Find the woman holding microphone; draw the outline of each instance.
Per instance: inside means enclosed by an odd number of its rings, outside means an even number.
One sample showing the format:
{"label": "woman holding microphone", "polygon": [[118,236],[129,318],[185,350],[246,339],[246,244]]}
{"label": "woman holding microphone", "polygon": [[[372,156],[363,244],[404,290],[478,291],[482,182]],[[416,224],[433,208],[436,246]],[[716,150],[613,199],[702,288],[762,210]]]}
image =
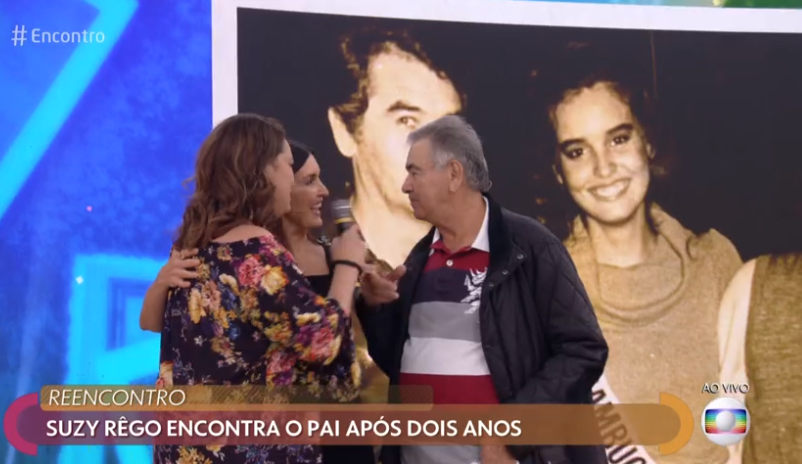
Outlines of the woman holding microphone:
{"label": "woman holding microphone", "polygon": [[[320,177],[320,168],[311,150],[302,144],[289,142],[292,161],[292,187],[290,193],[290,206],[270,228],[276,241],[291,252],[305,279],[300,274],[296,276],[300,284],[308,285],[311,290],[320,295],[331,294],[342,281],[338,281],[338,275],[353,267],[351,262],[363,267],[364,253],[364,244],[360,241],[363,251],[357,256],[344,255],[341,243],[346,243],[358,236],[357,231],[350,231],[332,243],[325,239],[313,239],[311,232],[323,225],[321,214],[324,199],[328,196],[328,192]],[[156,281],[149,290],[142,309],[140,324],[144,330],[161,331],[164,324],[165,296],[171,288],[187,288],[195,284],[198,275],[204,271],[196,249],[182,253],[174,252],[169,262],[162,268]],[[361,375],[361,368],[354,360],[353,332],[349,330],[349,343],[343,347],[330,364],[321,366],[318,373],[323,385],[333,378],[343,386],[336,392],[326,392],[342,402],[350,402],[358,397]],[[348,463],[366,464],[375,462],[373,450],[371,446],[323,446],[322,451],[322,463],[327,464]],[[343,308],[351,309],[350,299],[338,299]],[[355,282],[350,282],[349,292],[352,296]]]}

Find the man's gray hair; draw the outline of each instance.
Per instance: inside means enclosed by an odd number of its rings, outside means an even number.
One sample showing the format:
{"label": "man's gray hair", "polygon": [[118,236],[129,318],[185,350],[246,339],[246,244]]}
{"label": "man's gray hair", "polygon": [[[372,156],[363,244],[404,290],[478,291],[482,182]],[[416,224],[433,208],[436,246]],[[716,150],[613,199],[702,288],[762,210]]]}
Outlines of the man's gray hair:
{"label": "man's gray hair", "polygon": [[426,124],[408,135],[408,143],[411,145],[423,140],[429,140],[433,149],[434,164],[438,168],[444,167],[450,160],[455,159],[463,166],[467,182],[472,189],[483,192],[487,192],[491,185],[487,163],[485,158],[481,141],[475,130],[461,117],[454,115],[448,115]]}

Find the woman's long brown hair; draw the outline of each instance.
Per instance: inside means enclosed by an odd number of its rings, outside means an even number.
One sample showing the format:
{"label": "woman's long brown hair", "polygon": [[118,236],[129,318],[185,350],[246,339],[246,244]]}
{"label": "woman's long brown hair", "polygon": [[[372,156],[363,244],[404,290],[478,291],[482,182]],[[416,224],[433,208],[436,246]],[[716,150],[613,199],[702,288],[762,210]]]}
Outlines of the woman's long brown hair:
{"label": "woman's long brown hair", "polygon": [[220,123],[204,141],[197,156],[194,179],[195,189],[186,208],[174,245],[175,249],[188,249],[201,247],[240,224],[251,223],[274,231],[278,219],[273,213],[273,187],[266,177],[266,169],[277,157],[281,151],[286,137],[284,128],[278,120],[251,114],[239,114],[231,117]]}

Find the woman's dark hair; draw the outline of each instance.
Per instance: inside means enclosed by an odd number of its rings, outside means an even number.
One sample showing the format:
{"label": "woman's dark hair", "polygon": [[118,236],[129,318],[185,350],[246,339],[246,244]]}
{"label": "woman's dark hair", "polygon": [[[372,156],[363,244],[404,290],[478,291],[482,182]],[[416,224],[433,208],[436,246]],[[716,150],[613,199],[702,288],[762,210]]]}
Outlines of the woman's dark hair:
{"label": "woman's dark hair", "polygon": [[240,114],[231,117],[219,124],[204,141],[197,155],[194,179],[195,189],[184,212],[182,224],[179,229],[174,245],[178,250],[200,247],[237,226],[249,222],[272,230],[278,218],[272,212],[273,195],[274,189],[266,177],[266,168],[273,163],[281,152],[286,136],[284,128],[278,120],[253,114]]}
{"label": "woman's dark hair", "polygon": [[303,166],[307,160],[310,156],[314,155],[314,151],[308,146],[300,142],[293,140],[289,140],[289,144],[293,158],[293,170],[296,174]]}
{"label": "woman's dark hair", "polygon": [[[660,145],[660,136],[656,119],[656,110],[644,68],[651,70],[643,62],[632,58],[631,54],[621,50],[603,50],[596,46],[585,43],[570,43],[562,52],[556,65],[542,74],[537,74],[537,87],[546,111],[544,123],[551,134],[541,142],[542,162],[548,162],[548,166],[542,165],[540,171],[551,171],[553,166],[559,173],[561,168],[556,132],[556,123],[555,116],[558,106],[568,99],[585,89],[591,88],[598,84],[606,84],[629,108],[645,141],[655,149]],[[569,232],[574,219],[578,216],[584,219],[584,215],[574,201],[568,201],[566,205],[562,205]],[[652,164],[651,169],[656,178],[664,174],[663,166]],[[645,201],[648,208],[652,203],[652,182],[650,182]],[[647,220],[651,229],[655,230],[651,215],[647,215]]]}

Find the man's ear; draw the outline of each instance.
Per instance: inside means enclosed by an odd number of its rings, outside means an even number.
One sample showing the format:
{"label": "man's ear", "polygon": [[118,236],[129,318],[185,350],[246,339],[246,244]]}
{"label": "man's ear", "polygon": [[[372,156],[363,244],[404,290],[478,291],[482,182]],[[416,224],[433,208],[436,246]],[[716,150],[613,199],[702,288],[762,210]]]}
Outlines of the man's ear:
{"label": "man's ear", "polygon": [[463,183],[465,174],[463,165],[455,159],[450,159],[446,168],[448,168],[450,180],[449,184],[449,188],[452,192],[457,190],[459,186]]}
{"label": "man's ear", "polygon": [[356,154],[357,146],[355,139],[348,129],[339,112],[334,108],[329,108],[327,114],[332,133],[335,143],[342,155],[348,158],[352,158]]}

